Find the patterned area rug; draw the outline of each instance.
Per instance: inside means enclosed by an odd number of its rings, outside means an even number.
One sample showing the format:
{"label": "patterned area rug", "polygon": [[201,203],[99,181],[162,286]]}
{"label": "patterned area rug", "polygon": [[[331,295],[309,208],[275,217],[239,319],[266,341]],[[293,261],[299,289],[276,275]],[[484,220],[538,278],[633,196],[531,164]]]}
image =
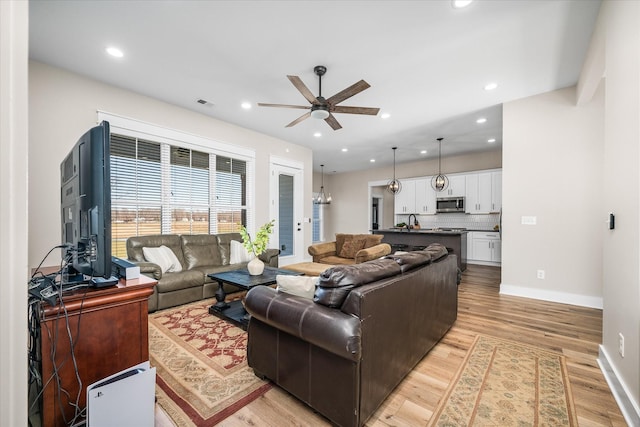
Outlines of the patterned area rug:
{"label": "patterned area rug", "polygon": [[258,379],[246,363],[247,336],[245,331],[208,313],[208,309],[216,300],[210,299],[154,313],[149,316],[149,331],[150,361],[157,371],[156,397],[158,403],[177,426],[213,426],[271,389],[270,383]]}
{"label": "patterned area rug", "polygon": [[570,388],[565,359],[563,355],[492,337],[480,335],[476,339],[451,386],[430,421],[431,426],[578,426]]}

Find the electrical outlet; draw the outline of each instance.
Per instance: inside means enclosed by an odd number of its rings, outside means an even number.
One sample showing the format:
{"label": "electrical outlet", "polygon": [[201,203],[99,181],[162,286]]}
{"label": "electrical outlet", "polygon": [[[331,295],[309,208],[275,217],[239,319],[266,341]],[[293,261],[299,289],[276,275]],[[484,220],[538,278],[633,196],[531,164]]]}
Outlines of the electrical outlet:
{"label": "electrical outlet", "polygon": [[624,337],[622,333],[619,333],[619,349],[618,349],[621,356],[622,357],[624,358]]}
{"label": "electrical outlet", "polygon": [[536,225],[537,223],[537,217],[535,216],[522,216],[521,219],[521,224],[524,225]]}
{"label": "electrical outlet", "polygon": [[540,279],[545,279],[545,270],[537,270],[537,278]]}

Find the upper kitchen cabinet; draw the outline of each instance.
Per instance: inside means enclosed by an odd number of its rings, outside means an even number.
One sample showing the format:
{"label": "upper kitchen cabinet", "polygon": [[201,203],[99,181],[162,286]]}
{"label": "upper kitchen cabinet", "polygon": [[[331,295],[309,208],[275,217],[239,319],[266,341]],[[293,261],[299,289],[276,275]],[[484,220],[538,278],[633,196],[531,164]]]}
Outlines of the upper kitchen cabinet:
{"label": "upper kitchen cabinet", "polygon": [[435,214],[436,210],[436,193],[431,187],[430,182],[430,178],[418,178],[409,180],[402,180],[402,190],[395,197],[394,203],[396,215],[411,214]]}
{"label": "upper kitchen cabinet", "polygon": [[415,180],[415,203],[416,213],[421,214],[436,214],[436,191],[432,188],[430,183],[431,179],[429,177]]}
{"label": "upper kitchen cabinet", "polygon": [[501,183],[502,171],[482,171],[484,172],[471,173],[466,175],[466,199],[465,212],[471,214],[499,212],[501,205]]}
{"label": "upper kitchen cabinet", "polygon": [[464,197],[466,190],[465,191],[466,185],[465,175],[448,175],[449,182],[449,186],[444,191],[437,193],[437,197]]}
{"label": "upper kitchen cabinet", "polygon": [[401,191],[394,196],[394,204],[395,214],[398,215],[416,213],[416,201],[415,194],[416,184],[416,180],[405,179],[401,181],[402,186]]}

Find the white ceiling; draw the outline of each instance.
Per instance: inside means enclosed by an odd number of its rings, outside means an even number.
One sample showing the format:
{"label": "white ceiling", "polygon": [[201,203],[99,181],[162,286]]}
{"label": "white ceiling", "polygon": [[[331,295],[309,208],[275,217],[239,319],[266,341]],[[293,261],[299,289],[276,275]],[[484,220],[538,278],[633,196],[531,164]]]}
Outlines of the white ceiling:
{"label": "white ceiling", "polygon": [[[428,157],[438,157],[436,137],[443,137],[442,156],[500,148],[502,143],[502,103],[576,84],[600,5],[600,0],[476,0],[466,9],[454,9],[450,0],[412,1],[54,1],[30,1],[30,57],[130,90],[313,149],[315,170],[323,163],[327,172],[369,169],[373,157],[377,166],[392,164],[392,147],[397,146],[397,163],[420,159],[420,150],[428,149]],[[379,116],[335,114],[343,128],[334,132],[323,120],[308,119],[289,129],[284,126],[302,114],[304,110],[258,107],[256,102],[310,105],[285,76],[298,75],[316,96],[319,82],[313,72],[314,65],[325,65],[328,70],[322,81],[322,95],[328,97],[364,78],[372,87],[339,104],[381,108]],[[118,60],[105,54],[106,46],[118,46],[126,55]],[[494,91],[485,91],[483,87],[492,81],[500,85]],[[241,109],[242,101],[254,104],[250,110]],[[198,98],[210,101],[212,105],[197,104]],[[478,117],[488,118],[482,126],[475,122]],[[391,118],[381,119],[381,113],[389,113]]]}

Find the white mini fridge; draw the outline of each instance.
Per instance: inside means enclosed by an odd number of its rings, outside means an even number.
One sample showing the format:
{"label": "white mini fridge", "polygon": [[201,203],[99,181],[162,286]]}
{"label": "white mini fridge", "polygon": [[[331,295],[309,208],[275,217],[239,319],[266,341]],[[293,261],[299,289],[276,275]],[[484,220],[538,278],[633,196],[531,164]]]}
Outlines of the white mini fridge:
{"label": "white mini fridge", "polygon": [[154,427],[155,395],[156,368],[151,368],[147,361],[96,382],[87,387],[87,427]]}

